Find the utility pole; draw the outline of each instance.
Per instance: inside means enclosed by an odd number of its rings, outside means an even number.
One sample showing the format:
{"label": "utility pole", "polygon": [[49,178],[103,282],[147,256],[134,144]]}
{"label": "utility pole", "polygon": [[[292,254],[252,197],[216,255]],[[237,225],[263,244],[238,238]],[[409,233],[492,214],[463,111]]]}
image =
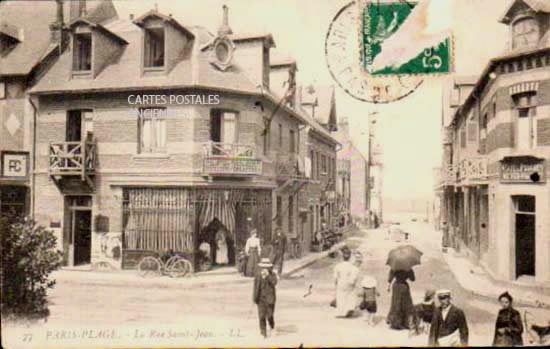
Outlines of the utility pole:
{"label": "utility pole", "polygon": [[372,207],[371,205],[372,201],[372,193],[373,195],[371,184],[374,186],[374,183],[371,183],[371,171],[373,158],[372,146],[373,146],[372,138],[374,137],[374,124],[376,124],[376,120],[373,117],[379,113],[377,111],[373,111],[368,114],[369,125],[368,138],[367,173],[367,185],[368,197],[367,208],[370,214]]}

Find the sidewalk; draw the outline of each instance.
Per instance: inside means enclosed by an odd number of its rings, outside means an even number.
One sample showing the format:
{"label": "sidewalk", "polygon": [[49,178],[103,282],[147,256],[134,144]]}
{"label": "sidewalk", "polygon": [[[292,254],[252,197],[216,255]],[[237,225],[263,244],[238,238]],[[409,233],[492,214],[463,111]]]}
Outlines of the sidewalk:
{"label": "sidewalk", "polygon": [[[254,278],[244,277],[234,268],[227,268],[222,271],[200,272],[193,275],[180,278],[171,278],[168,276],[163,276],[148,278],[139,277],[136,270],[106,271],[78,270],[73,269],[71,270],[64,269],[53,272],[51,277],[59,283],[76,283],[82,285],[93,285],[119,287],[129,286],[163,288],[171,288],[176,287],[181,289],[198,288],[206,287],[216,285],[251,283]],[[331,252],[340,248],[346,243],[347,239],[335,245],[329,250],[321,252],[311,252],[306,256],[299,259],[285,260],[284,265],[283,278],[307,267],[317,261],[325,257]]]}
{"label": "sidewalk", "polygon": [[545,309],[550,309],[550,288],[536,285],[531,286],[527,285],[520,285],[510,282],[495,280],[481,267],[473,264],[466,257],[462,257],[452,249],[448,247],[448,252],[443,254],[445,260],[451,270],[460,284],[463,288],[481,296],[497,299],[499,295],[506,291],[513,295],[515,304],[520,305],[525,305]]}

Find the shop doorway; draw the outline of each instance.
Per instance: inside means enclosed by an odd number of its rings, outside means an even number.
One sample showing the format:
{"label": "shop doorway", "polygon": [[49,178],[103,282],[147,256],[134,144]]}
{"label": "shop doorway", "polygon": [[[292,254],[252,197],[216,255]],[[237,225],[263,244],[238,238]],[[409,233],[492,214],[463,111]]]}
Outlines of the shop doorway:
{"label": "shop doorway", "polygon": [[536,205],[534,196],[518,196],[513,197],[515,213],[515,232],[516,254],[516,279],[522,275],[535,276],[535,260],[536,242],[535,244],[536,222]]}
{"label": "shop doorway", "polygon": [[87,196],[71,196],[66,198],[69,211],[69,265],[74,266],[92,263],[91,262],[91,218],[92,214],[91,205],[91,197]]}

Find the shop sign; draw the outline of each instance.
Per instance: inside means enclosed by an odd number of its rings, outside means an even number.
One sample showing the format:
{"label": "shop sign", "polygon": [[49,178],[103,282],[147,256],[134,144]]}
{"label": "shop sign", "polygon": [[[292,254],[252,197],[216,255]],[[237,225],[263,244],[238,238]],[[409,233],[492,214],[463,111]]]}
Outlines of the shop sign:
{"label": "shop sign", "polygon": [[1,176],[11,178],[27,178],[28,172],[28,160],[29,156],[28,152],[10,152],[6,151],[1,153]]}
{"label": "shop sign", "polygon": [[540,161],[533,162],[505,161],[501,162],[501,182],[512,183],[530,183],[545,182],[545,178],[546,180],[544,161]]}

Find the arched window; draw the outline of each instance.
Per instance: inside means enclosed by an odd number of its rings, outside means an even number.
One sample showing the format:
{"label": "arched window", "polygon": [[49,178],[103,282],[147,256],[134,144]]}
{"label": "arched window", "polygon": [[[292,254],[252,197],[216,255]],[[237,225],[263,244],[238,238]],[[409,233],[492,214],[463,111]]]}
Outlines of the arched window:
{"label": "arched window", "polygon": [[540,36],[540,31],[538,23],[536,19],[532,17],[526,17],[518,20],[513,24],[513,49],[524,48],[536,46],[539,40]]}

